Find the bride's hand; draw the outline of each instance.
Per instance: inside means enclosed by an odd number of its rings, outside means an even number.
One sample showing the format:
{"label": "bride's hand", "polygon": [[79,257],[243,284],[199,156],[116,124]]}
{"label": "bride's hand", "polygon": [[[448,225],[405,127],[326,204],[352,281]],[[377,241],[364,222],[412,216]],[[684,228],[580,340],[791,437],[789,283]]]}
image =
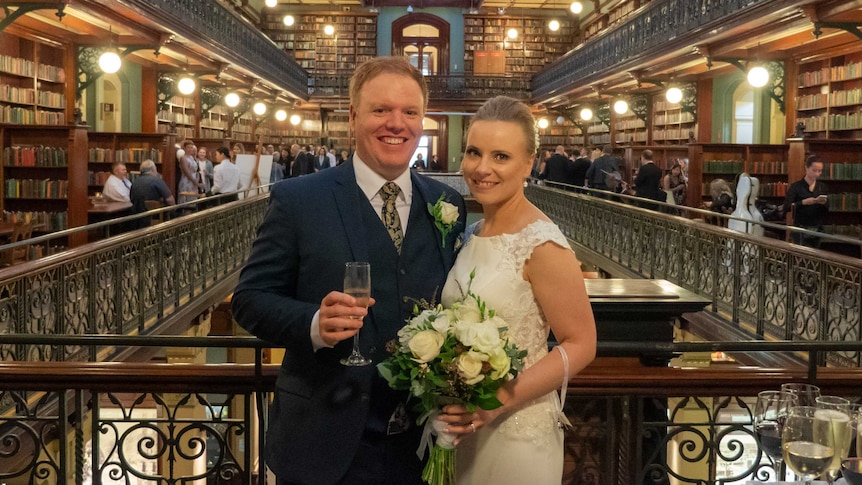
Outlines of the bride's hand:
{"label": "bride's hand", "polygon": [[469,413],[465,406],[458,404],[443,406],[442,413],[436,418],[448,424],[447,431],[459,436],[454,443],[456,446],[461,440],[463,435],[468,435],[477,432],[481,427],[493,422],[503,409],[501,407],[494,410],[487,411],[479,409],[473,413]]}

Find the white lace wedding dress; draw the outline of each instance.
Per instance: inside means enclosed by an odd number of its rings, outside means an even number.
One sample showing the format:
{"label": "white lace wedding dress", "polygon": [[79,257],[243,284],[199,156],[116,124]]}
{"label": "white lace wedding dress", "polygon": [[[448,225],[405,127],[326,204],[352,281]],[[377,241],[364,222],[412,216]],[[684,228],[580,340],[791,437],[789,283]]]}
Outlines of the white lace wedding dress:
{"label": "white lace wedding dress", "polygon": [[[537,304],[530,284],[522,278],[524,265],[536,247],[549,241],[566,248],[570,248],[564,236],[554,223],[537,220],[516,234],[507,234],[489,237],[470,235],[482,221],[468,229],[466,240],[449,275],[441,296],[442,304],[448,305],[462,298],[462,290],[466,292],[470,273],[475,269],[475,277],[470,288],[472,292],[478,295],[508,323],[510,335],[518,347],[528,351],[524,366],[528,368],[548,353],[547,346],[549,326]],[[466,436],[457,447],[457,485],[486,484],[502,485],[547,484],[560,484],[563,467],[563,431],[558,425],[560,404],[557,392],[552,392],[499,419],[493,424],[481,427],[475,435]]]}

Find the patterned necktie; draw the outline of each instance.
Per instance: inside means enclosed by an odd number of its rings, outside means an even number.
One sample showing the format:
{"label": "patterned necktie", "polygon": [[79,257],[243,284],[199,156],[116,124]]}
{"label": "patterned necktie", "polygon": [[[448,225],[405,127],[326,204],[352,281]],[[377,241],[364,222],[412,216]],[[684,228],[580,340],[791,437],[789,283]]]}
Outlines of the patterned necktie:
{"label": "patterned necktie", "polygon": [[383,205],[381,213],[383,222],[399,254],[401,250],[403,239],[402,227],[399,215],[396,209],[396,202],[397,198],[400,193],[400,187],[393,182],[386,182],[380,190],[383,201]]}

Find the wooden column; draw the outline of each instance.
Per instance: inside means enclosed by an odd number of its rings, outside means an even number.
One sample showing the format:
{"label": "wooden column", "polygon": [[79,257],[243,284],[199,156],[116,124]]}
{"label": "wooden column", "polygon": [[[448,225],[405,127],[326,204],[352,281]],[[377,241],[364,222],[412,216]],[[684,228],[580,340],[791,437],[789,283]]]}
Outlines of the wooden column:
{"label": "wooden column", "polygon": [[[705,78],[699,80],[697,84],[697,141],[703,143],[708,143],[712,142],[711,136],[712,132],[713,93],[713,82],[712,78]],[[690,166],[692,160],[690,158]]]}
{"label": "wooden column", "polygon": [[157,92],[158,74],[155,69],[147,68],[142,68],[141,99],[141,114],[142,118],[141,123],[141,129],[143,133],[157,133]]}

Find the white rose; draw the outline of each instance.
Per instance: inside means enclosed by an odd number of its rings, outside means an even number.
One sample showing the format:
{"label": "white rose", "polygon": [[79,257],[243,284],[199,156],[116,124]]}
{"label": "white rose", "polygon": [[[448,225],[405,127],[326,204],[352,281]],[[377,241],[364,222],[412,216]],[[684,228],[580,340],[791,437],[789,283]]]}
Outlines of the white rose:
{"label": "white rose", "polygon": [[457,366],[459,374],[464,380],[465,384],[472,385],[482,381],[484,377],[481,373],[483,360],[482,355],[474,352],[466,352],[457,357]]}
{"label": "white rose", "polygon": [[452,224],[457,221],[459,216],[459,212],[458,207],[454,205],[444,201],[440,201],[440,219],[443,224]]}
{"label": "white rose", "polygon": [[496,324],[493,320],[487,320],[478,324],[474,324],[473,336],[473,342],[472,347],[477,350],[489,355],[501,344],[501,340],[499,330]]}
{"label": "white rose", "polygon": [[505,320],[501,318],[497,315],[493,317],[488,319],[489,322],[491,322],[499,329],[507,328],[509,326],[508,325]]}
{"label": "white rose", "polygon": [[442,345],[444,341],[444,336],[438,332],[431,330],[424,330],[415,334],[409,341],[408,345],[415,358],[414,360],[421,363],[429,362],[438,356]]}
{"label": "white rose", "polygon": [[455,320],[459,322],[470,323],[477,323],[481,321],[481,314],[477,304],[474,299],[468,298],[467,300],[454,306],[453,309],[455,316]]}
{"label": "white rose", "polygon": [[492,370],[490,377],[493,381],[499,379],[507,375],[510,369],[511,362],[503,347],[501,345],[491,353],[489,360]]}
{"label": "white rose", "polygon": [[431,324],[434,329],[438,332],[445,335],[449,332],[451,325],[450,315],[444,312],[440,312]]}

